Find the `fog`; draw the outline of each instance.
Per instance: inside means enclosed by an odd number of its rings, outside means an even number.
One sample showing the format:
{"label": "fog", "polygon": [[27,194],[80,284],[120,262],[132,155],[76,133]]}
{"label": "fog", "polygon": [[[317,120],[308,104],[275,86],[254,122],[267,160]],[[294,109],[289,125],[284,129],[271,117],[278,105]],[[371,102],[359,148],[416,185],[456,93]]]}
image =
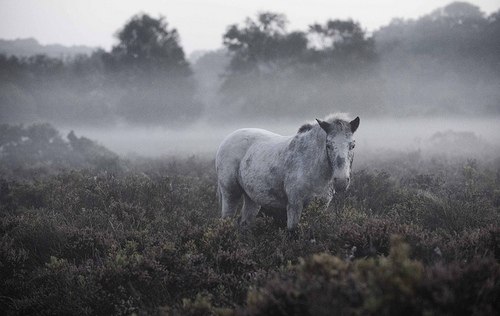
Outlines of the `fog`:
{"label": "fog", "polygon": [[357,135],[359,162],[395,152],[468,157],[489,157],[497,154],[500,143],[500,59],[498,41],[500,34],[500,11],[487,15],[474,5],[456,1],[414,20],[395,19],[389,24],[370,34],[355,20],[312,21],[309,29],[294,31],[287,30],[287,17],[279,13],[262,12],[243,21],[234,21],[221,36],[223,47],[219,50],[195,53],[191,58],[185,55],[179,33],[166,19],[140,14],[134,16],[116,33],[117,43],[110,51],[98,50],[91,54],[60,58],[37,55],[26,58],[26,46],[20,55],[0,55],[0,123],[13,124],[51,123],[65,136],[71,131],[96,141],[118,154],[129,157],[198,156],[213,157],[219,143],[231,131],[245,127],[260,127],[284,135],[293,135],[302,124],[338,111],[361,117],[361,126]]}
{"label": "fog", "polygon": [[[391,118],[365,119],[361,117],[360,127],[356,133],[356,160],[366,164],[375,156],[386,156],[392,153],[409,153],[417,151],[426,156],[439,155],[447,155],[451,157],[489,159],[500,153],[500,117],[486,118],[455,119],[435,118]],[[195,156],[200,157],[213,158],[220,142],[231,132],[239,128],[252,127],[263,128],[284,135],[293,135],[306,120],[258,123],[233,122],[222,126],[205,122],[200,122],[186,128],[168,129],[159,127],[153,128],[128,127],[102,128],[75,128],[75,133],[95,140],[106,147],[125,157],[170,157],[175,156],[186,157]],[[63,134],[70,131],[63,129]]]}

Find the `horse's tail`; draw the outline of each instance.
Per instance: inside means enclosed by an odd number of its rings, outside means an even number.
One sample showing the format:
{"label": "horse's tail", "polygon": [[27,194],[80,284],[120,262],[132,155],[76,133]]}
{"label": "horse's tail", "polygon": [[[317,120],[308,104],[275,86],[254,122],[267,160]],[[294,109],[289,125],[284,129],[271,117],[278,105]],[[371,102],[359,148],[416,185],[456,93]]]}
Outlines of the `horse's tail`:
{"label": "horse's tail", "polygon": [[217,189],[216,194],[219,207],[220,209],[222,206],[222,198],[221,189],[219,181],[217,181]]}
{"label": "horse's tail", "polygon": [[222,205],[222,197],[220,184],[219,180],[218,167],[217,160],[218,152],[217,152],[215,160],[215,169],[217,177],[217,187],[216,196],[218,203],[219,210],[221,209]]}

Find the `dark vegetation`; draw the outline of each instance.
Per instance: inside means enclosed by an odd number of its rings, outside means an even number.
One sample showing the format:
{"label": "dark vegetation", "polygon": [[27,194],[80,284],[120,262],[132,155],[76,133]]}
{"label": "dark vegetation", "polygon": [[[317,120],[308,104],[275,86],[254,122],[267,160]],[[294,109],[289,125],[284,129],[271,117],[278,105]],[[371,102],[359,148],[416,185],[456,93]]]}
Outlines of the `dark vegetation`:
{"label": "dark vegetation", "polygon": [[96,49],[95,47],[81,46],[71,46],[69,47],[58,44],[41,45],[35,38],[22,39],[6,40],[0,39],[0,53],[5,55],[12,56],[10,55],[27,57],[35,55],[45,55],[56,58],[70,58],[76,55],[90,55]]}
{"label": "dark vegetation", "polygon": [[109,51],[97,50],[91,54],[64,60],[40,55],[28,57],[0,56],[0,123],[50,122],[59,125],[110,125],[123,122],[136,125],[182,126],[202,118],[218,121],[239,119],[254,120],[271,117],[303,118],[306,114],[345,111],[364,116],[397,115],[471,115],[482,116],[499,114],[500,57],[500,11],[486,16],[478,7],[462,2],[455,2],[415,20],[397,19],[369,35],[356,20],[331,20],[313,24],[306,30],[288,32],[286,16],[277,13],[263,12],[241,24],[230,25],[222,36],[224,49],[206,54],[191,65],[186,58],[176,29],[170,27],[163,17],[156,18],[143,14],[132,17],[117,33],[117,44]]}
{"label": "dark vegetation", "polygon": [[[48,126],[2,127],[11,137],[1,143],[0,215],[0,308],[4,314],[83,314],[282,315],[329,315],[333,312],[350,315],[493,315],[500,313],[500,159],[490,161],[414,157],[410,164],[407,155],[399,155],[354,172],[352,186],[346,194],[337,196],[328,209],[313,205],[304,212],[297,238],[290,238],[279,219],[261,215],[252,229],[241,229],[232,221],[220,220],[217,203],[213,160],[200,158],[124,161],[119,158],[114,166],[96,164],[88,157],[112,154],[88,139],[69,136],[67,142]],[[62,147],[58,161],[51,154],[53,146]],[[88,163],[75,164],[68,160],[75,155]],[[80,147],[94,149],[80,151]]]}
{"label": "dark vegetation", "polygon": [[68,134],[65,140],[55,128],[48,124],[36,124],[26,127],[21,125],[15,126],[0,123],[0,172],[3,177],[16,178],[29,178],[35,176],[49,175],[70,169],[89,169],[97,171],[117,172],[127,167],[119,159],[118,155],[110,151],[106,148],[85,137],[77,137],[73,131]]}

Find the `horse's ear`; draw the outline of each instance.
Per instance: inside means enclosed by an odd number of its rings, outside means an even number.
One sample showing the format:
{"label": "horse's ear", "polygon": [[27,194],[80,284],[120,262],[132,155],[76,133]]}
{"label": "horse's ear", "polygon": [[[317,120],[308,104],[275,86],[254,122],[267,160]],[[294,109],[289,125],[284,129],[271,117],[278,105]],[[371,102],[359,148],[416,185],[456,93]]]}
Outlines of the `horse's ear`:
{"label": "horse's ear", "polygon": [[350,123],[351,128],[351,132],[353,133],[357,130],[359,126],[360,120],[359,116],[357,117],[353,120]]}
{"label": "horse's ear", "polygon": [[331,128],[329,123],[325,121],[322,121],[318,119],[316,119],[316,120],[322,129],[328,134],[330,130],[330,128]]}

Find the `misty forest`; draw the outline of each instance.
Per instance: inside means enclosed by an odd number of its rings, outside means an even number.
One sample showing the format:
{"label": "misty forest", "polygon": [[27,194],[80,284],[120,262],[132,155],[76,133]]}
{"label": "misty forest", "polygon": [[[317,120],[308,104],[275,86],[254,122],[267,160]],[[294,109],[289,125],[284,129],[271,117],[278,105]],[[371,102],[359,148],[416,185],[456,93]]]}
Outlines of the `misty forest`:
{"label": "misty forest", "polygon": [[[6,315],[379,315],[500,315],[500,10],[490,14],[467,2],[454,2],[415,19],[395,19],[371,33],[355,20],[312,21],[306,30],[290,30],[285,14],[263,11],[226,27],[219,50],[184,53],[180,33],[165,17],[137,13],[117,29],[112,49],[39,45],[35,39],[0,40],[0,311]],[[222,218],[214,156],[224,136],[239,128],[256,127],[292,136],[305,126],[338,111],[361,117],[349,190],[336,193],[328,206],[315,199],[304,209],[296,232],[287,231],[287,210],[262,208],[252,226],[240,226],[238,213],[232,218]]]}

